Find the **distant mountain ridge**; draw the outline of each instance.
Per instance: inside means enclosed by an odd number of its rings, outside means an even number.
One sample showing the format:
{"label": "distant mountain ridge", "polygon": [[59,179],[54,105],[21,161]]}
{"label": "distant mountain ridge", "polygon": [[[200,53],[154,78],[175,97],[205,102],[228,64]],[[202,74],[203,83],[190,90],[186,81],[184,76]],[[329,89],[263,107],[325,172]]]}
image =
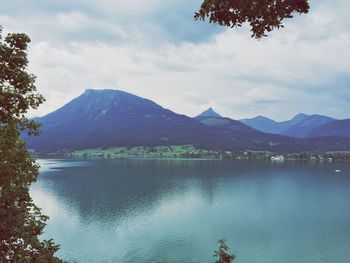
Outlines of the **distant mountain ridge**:
{"label": "distant mountain ridge", "polygon": [[311,131],[325,124],[331,123],[337,119],[315,114],[311,115],[300,113],[295,116],[291,119],[286,121],[278,122],[275,121],[266,117],[260,116],[250,119],[245,119],[239,120],[243,123],[253,128],[266,133],[271,133],[300,138],[314,137],[311,135]]}
{"label": "distant mountain ridge", "polygon": [[57,110],[36,120],[42,123],[41,136],[35,137],[23,136],[29,148],[41,153],[56,152],[67,152],[84,149],[116,147],[150,146],[173,145],[193,145],[199,148],[222,150],[259,150],[279,152],[321,151],[328,150],[350,150],[350,142],[341,138],[328,137],[304,140],[272,134],[267,134],[256,130],[238,121],[222,117],[212,109],[194,118],[178,114],[164,108],[150,100],[119,90],[110,90],[87,90],[81,95]]}
{"label": "distant mountain ridge", "polygon": [[325,124],[314,129],[310,132],[309,137],[317,137],[334,136],[338,136],[350,138],[350,119],[347,119],[343,120],[338,120],[328,123]]}
{"label": "distant mountain ridge", "polygon": [[209,108],[209,109],[203,112],[194,118],[196,120],[203,124],[210,126],[216,127],[229,131],[234,131],[249,134],[261,135],[261,132],[239,121],[224,117],[217,113],[211,108]]}
{"label": "distant mountain ridge", "polygon": [[259,131],[267,133],[280,134],[280,129],[277,122],[269,118],[262,116],[261,117],[260,115],[256,117],[251,119],[244,119],[238,120],[241,122]]}
{"label": "distant mountain ridge", "polygon": [[208,117],[221,118],[222,118],[222,116],[216,112],[210,107],[211,108],[209,108],[194,118]]}
{"label": "distant mountain ridge", "polygon": [[315,137],[317,136],[312,136],[311,132],[315,129],[316,129],[326,124],[336,121],[335,119],[325,116],[315,114],[313,115],[307,116],[302,120],[291,127],[283,133],[285,135],[297,137],[302,138]]}

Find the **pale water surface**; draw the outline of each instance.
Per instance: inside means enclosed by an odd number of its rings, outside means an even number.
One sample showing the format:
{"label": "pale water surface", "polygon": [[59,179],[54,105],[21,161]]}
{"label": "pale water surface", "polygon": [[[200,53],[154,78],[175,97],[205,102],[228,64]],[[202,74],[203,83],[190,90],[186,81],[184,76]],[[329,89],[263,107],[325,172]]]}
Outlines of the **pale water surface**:
{"label": "pale water surface", "polygon": [[[185,262],[213,262],[213,252],[217,246],[216,241],[225,237],[232,252],[236,254],[238,263],[350,263],[350,164],[342,163],[316,163],[289,162],[279,163],[247,161],[113,160],[80,160],[40,159],[41,169],[39,181],[30,190],[35,201],[50,218],[44,238],[52,238],[62,245],[58,255],[71,262],[85,263],[94,262],[133,262]],[[342,173],[335,173],[335,169],[340,169]]]}

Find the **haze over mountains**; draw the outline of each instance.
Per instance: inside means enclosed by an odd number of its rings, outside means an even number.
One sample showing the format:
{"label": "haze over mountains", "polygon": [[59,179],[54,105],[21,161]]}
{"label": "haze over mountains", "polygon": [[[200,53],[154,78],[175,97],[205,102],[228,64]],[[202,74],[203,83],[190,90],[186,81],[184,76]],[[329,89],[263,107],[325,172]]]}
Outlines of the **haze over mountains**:
{"label": "haze over mountains", "polygon": [[[272,134],[275,130],[265,133],[249,126],[242,122],[222,117],[211,108],[194,118],[172,112],[149,100],[118,90],[86,90],[83,94],[57,110],[37,120],[42,123],[40,137],[30,137],[24,136],[29,148],[33,149],[38,152],[67,152],[75,150],[104,147],[118,147],[149,146],[191,144],[200,148],[227,150],[262,150],[278,152],[317,151],[334,150],[350,150],[350,140],[342,137],[336,137],[301,139],[284,136],[277,134]],[[293,127],[301,122],[296,120],[305,120],[309,118],[303,115],[295,118]],[[315,126],[312,117],[303,127]],[[325,121],[322,116],[321,121]],[[253,122],[248,122],[251,126]]]}

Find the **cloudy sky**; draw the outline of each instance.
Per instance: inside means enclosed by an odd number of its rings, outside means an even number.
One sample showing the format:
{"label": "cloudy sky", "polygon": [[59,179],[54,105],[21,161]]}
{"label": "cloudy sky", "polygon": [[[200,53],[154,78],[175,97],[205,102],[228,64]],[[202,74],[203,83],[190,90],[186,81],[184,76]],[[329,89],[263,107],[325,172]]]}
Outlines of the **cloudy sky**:
{"label": "cloudy sky", "polygon": [[222,115],[237,119],[263,115],[279,120],[287,119],[300,112],[323,114],[339,118],[350,118],[350,18],[348,14],[350,4],[349,0],[311,0],[311,13],[287,21],[286,28],[272,33],[269,37],[261,41],[251,39],[249,29],[245,27],[239,30],[222,28],[193,20],[193,14],[201,4],[201,0],[50,0],[0,0],[0,20],[5,32],[24,32],[30,35],[32,42],[30,48],[30,69],[37,77],[37,88],[48,100],[33,115],[43,115],[58,108],[78,96],[86,89],[116,88],[148,98],[173,111],[193,116],[211,106]]}

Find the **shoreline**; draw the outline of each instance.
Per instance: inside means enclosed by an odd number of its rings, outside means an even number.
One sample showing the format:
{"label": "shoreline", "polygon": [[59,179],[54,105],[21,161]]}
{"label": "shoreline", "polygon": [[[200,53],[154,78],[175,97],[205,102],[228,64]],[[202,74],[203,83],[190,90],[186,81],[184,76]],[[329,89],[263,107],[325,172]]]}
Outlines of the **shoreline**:
{"label": "shoreline", "polygon": [[264,161],[272,163],[279,164],[286,162],[298,162],[321,163],[325,163],[340,162],[345,163],[350,162],[348,159],[344,160],[339,159],[327,160],[312,159],[292,158],[286,158],[283,160],[273,160],[266,158],[267,159],[251,158],[193,158],[169,157],[120,157],[110,158],[91,156],[87,157],[75,156],[68,156],[59,154],[55,155],[49,154],[51,155],[35,155],[34,157],[37,159],[54,159],[59,158],[57,159],[86,160],[146,160],[153,161],[151,160],[166,161]]}

